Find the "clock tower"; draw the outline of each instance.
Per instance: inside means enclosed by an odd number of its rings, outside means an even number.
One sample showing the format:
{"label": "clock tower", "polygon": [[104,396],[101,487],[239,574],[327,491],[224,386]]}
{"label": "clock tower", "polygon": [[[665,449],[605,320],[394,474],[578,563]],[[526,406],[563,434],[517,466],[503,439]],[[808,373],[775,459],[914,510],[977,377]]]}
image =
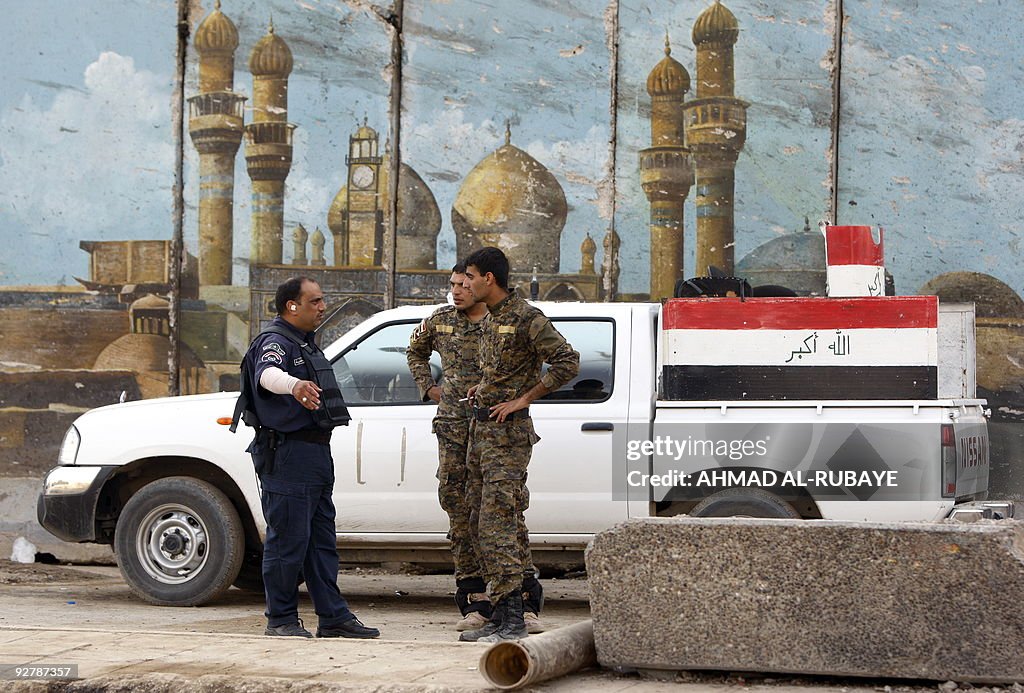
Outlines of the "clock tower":
{"label": "clock tower", "polygon": [[365,123],[350,138],[349,149],[345,159],[348,170],[347,185],[341,194],[346,198],[340,226],[340,233],[336,234],[334,246],[335,266],[378,266],[382,264],[384,201],[386,192],[383,188],[381,172],[383,159],[379,151],[379,134]]}

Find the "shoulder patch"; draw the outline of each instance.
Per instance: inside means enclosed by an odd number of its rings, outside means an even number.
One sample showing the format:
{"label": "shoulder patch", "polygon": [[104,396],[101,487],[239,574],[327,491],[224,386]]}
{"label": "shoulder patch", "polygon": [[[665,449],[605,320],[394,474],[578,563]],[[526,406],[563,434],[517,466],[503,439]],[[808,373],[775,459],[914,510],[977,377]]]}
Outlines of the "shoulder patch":
{"label": "shoulder patch", "polygon": [[283,357],[275,351],[267,351],[260,357],[260,362],[265,363],[271,363],[280,365],[283,364]]}
{"label": "shoulder patch", "polygon": [[294,359],[293,364],[293,365],[297,366],[304,365],[305,363],[303,356],[298,358]]}
{"label": "shoulder patch", "polygon": [[262,349],[264,353],[270,352],[274,352],[281,356],[285,355],[285,350],[279,343],[275,342],[269,342],[263,345]]}

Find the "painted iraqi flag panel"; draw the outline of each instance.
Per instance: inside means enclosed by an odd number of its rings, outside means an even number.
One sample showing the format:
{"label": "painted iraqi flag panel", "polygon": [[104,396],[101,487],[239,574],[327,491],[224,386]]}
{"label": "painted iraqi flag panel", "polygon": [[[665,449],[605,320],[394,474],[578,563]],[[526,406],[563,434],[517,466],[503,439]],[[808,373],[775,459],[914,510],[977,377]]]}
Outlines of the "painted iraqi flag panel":
{"label": "painted iraqi flag panel", "polygon": [[937,395],[937,298],[933,296],[834,298],[671,299],[663,309],[662,356],[662,398],[668,400],[920,399],[934,399]]}

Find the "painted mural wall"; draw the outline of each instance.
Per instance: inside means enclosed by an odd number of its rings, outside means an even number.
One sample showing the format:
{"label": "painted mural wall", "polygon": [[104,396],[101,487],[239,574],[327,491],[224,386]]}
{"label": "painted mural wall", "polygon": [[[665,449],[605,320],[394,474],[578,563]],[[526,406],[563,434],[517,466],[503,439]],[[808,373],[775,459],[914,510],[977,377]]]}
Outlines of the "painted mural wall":
{"label": "painted mural wall", "polygon": [[[781,284],[808,295],[824,293],[823,245],[818,220],[885,227],[885,263],[899,294],[929,293],[978,304],[979,387],[993,404],[994,457],[1024,460],[1024,311],[1020,267],[1024,204],[1024,59],[1010,32],[1024,20],[1024,6],[1003,1],[844,0],[844,23],[827,0],[688,0],[669,4],[638,0],[526,0],[514,4],[417,0],[392,5],[353,0],[127,0],[117,3],[43,0],[6,7],[0,87],[0,458],[16,460],[18,475],[48,468],[67,423],[82,409],[117,400],[167,395],[170,346],[177,344],[180,393],[236,388],[238,361],[251,337],[268,318],[275,285],[297,272],[318,278],[336,314],[327,338],[389,303],[435,303],[443,299],[449,266],[477,246],[505,247],[521,284],[536,274],[543,299],[598,300],[665,298],[678,278],[704,274],[709,264],[761,284]],[[181,146],[183,216],[175,220],[175,152]],[[1007,462],[995,483],[1024,489],[1024,473]],[[179,278],[171,275],[176,221],[184,244]],[[187,24],[183,73],[177,66],[179,13]],[[180,319],[171,329],[171,287],[177,278]],[[173,128],[179,102],[183,130]]]}

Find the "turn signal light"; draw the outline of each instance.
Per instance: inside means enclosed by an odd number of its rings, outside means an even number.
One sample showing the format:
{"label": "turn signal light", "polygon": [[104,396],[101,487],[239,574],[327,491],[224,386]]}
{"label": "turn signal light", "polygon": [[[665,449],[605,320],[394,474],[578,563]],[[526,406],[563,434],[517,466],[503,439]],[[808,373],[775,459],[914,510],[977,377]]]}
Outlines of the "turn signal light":
{"label": "turn signal light", "polygon": [[227,426],[232,423],[233,417],[219,417],[216,421],[218,424]]}

